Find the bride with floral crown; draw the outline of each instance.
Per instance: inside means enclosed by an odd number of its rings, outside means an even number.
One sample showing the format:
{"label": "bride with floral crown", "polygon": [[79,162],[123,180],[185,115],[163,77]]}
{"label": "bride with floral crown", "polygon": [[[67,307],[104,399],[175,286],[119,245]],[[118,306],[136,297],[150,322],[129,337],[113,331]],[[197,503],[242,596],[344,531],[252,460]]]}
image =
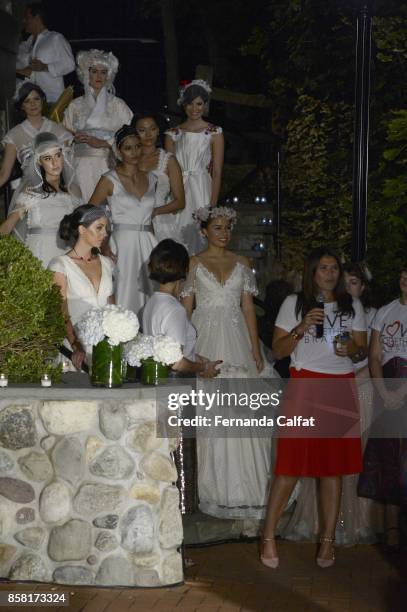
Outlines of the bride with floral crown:
{"label": "bride with floral crown", "polygon": [[180,89],[180,96],[178,103],[183,109],[186,115],[185,121],[176,127],[166,131],[165,149],[176,156],[182,171],[185,195],[185,208],[176,215],[174,221],[176,228],[176,239],[182,241],[187,248],[190,255],[194,255],[205,247],[205,242],[193,219],[193,213],[199,208],[207,206],[216,206],[220,190],[224,156],[224,142],[222,128],[204,120],[203,117],[207,112],[211,89],[208,83],[202,80],[195,80]]}
{"label": "bride with floral crown", "polygon": [[[279,377],[270,366],[265,364],[259,342],[253,298],[257,293],[256,281],[248,259],[227,250],[233,227],[236,221],[236,211],[226,207],[205,207],[197,210],[194,216],[208,243],[208,248],[191,258],[189,274],[181,295],[185,307],[197,331],[196,353],[212,361],[216,359],[224,360],[219,377],[244,380],[240,383],[234,379],[233,384],[244,384],[247,392],[248,379]],[[247,431],[239,437],[201,437],[198,432],[197,442],[199,507],[203,512],[220,518],[243,519],[259,519],[264,516],[271,462],[271,437],[261,437],[256,430]]]}

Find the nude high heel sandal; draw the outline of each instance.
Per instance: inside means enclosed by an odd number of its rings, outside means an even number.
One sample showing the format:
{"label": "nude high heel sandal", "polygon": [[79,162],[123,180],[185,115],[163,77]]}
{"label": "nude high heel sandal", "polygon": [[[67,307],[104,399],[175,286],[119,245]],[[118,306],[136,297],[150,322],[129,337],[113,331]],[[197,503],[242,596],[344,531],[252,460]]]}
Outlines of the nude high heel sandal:
{"label": "nude high heel sandal", "polygon": [[[331,559],[327,559],[319,557],[316,558],[316,562],[319,567],[322,568],[327,568],[333,566],[333,565],[335,561],[335,555],[333,550]],[[335,539],[336,538],[323,536],[321,537],[320,538],[320,543],[333,543]]]}
{"label": "nude high heel sandal", "polygon": [[[260,560],[263,565],[269,568],[273,569],[277,569],[279,565],[279,558],[278,556],[274,557],[266,557],[262,554],[260,556]],[[264,544],[267,542],[273,541],[275,540],[274,536],[273,538],[262,538],[262,552],[263,554],[264,548]]]}

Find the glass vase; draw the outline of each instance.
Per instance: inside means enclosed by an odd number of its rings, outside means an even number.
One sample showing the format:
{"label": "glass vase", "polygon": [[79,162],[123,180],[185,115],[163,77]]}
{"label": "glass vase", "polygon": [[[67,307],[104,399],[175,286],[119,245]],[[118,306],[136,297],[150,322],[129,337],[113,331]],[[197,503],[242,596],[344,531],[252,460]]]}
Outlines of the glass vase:
{"label": "glass vase", "polygon": [[107,338],[105,338],[93,347],[92,356],[92,365],[91,382],[93,386],[112,388],[121,386],[123,382],[122,377],[122,348],[120,344],[116,346],[110,345]]}
{"label": "glass vase", "polygon": [[141,383],[145,385],[158,385],[160,381],[168,379],[168,367],[158,362],[151,358],[142,360],[141,375]]}

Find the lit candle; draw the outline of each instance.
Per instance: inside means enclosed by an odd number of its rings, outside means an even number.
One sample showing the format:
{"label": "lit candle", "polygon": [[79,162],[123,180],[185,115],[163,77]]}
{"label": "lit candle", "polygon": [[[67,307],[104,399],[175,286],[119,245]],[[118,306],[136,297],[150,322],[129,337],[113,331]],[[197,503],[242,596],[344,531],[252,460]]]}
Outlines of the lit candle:
{"label": "lit candle", "polygon": [[49,374],[44,373],[41,379],[41,386],[44,387],[51,387],[52,383],[50,377],[47,375]]}
{"label": "lit candle", "polygon": [[0,376],[0,387],[4,388],[8,386],[8,380],[7,376],[3,373],[1,373]]}

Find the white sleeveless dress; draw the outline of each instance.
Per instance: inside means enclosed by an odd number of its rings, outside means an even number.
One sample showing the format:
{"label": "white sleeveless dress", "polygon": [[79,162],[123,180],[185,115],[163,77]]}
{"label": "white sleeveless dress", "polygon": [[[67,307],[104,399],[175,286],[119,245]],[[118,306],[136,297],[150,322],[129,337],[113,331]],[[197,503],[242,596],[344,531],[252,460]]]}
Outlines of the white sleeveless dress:
{"label": "white sleeveless dress", "polygon": [[151,219],[152,212],[155,206],[155,195],[157,179],[151,172],[148,176],[148,187],[146,192],[140,199],[126,191],[116,171],[112,170],[104,175],[113,185],[113,195],[108,197],[113,223],[113,240],[117,248],[117,257],[116,300],[117,304],[138,314],[154,290],[153,283],[149,280],[147,265],[151,251],[157,245],[157,240],[154,235]]}
{"label": "white sleeveless dress", "polygon": [[[172,153],[167,152],[163,149],[159,149],[159,157],[157,167],[151,172],[157,177],[156,200],[155,206],[159,207],[164,205],[171,201],[171,189],[169,177],[167,173],[168,160],[172,157]],[[169,238],[178,242],[182,242],[177,221],[180,211],[173,213],[159,215],[153,219],[154,233],[158,242]]]}
{"label": "white sleeveless dress", "polygon": [[187,248],[191,256],[205,249],[206,241],[199,231],[199,227],[191,216],[198,208],[209,205],[212,192],[212,180],[210,172],[211,158],[211,140],[213,135],[222,133],[221,127],[210,124],[205,130],[197,133],[185,131],[181,128],[170,129],[165,133],[174,141],[175,153],[176,157],[182,169],[185,194],[185,208],[177,214],[176,221],[182,241]]}
{"label": "white sleeveless dress", "polygon": [[[221,518],[240,519],[259,519],[264,517],[267,501],[268,487],[271,475],[271,459],[272,441],[270,437],[265,438],[259,437],[254,430],[251,437],[232,437],[222,438],[197,436],[198,477],[199,507],[204,513]],[[181,296],[195,294],[196,307],[193,313],[192,320],[198,335],[195,349],[197,354],[212,360],[222,359],[224,363],[246,371],[245,377],[253,379],[259,376],[251,351],[250,337],[244,316],[240,306],[242,292],[257,295],[257,289],[254,275],[248,267],[238,262],[224,284],[220,283],[213,273],[199,262],[191,271]],[[261,374],[262,377],[278,377],[273,368],[267,365]]]}

